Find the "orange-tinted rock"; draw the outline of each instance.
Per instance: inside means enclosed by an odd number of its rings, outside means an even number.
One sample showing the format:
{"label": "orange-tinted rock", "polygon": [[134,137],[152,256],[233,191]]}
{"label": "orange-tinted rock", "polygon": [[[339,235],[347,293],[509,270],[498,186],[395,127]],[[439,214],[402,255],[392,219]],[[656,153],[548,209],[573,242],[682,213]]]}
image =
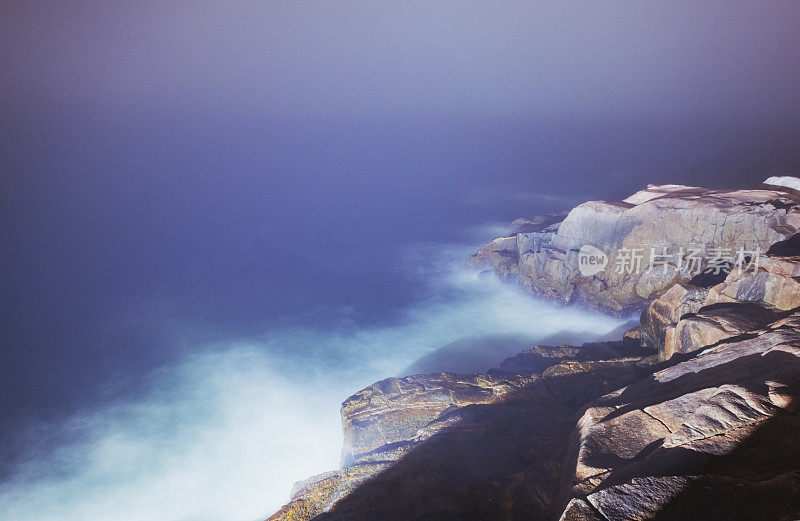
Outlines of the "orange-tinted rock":
{"label": "orange-tinted rock", "polygon": [[746,302],[731,302],[712,305],[702,308],[695,314],[690,314],[679,320],[675,326],[668,329],[664,345],[659,351],[659,358],[664,361],[677,353],[688,353],[733,337],[758,329],[780,317],[780,312],[754,303]]}
{"label": "orange-tinted rock", "polygon": [[761,256],[758,270],[733,270],[721,284],[710,288],[705,304],[712,304],[720,302],[746,301],[763,303],[782,310],[788,310],[800,307],[800,283],[798,279],[800,275],[800,257]]}
{"label": "orange-tinted rock", "polygon": [[663,348],[666,334],[668,329],[676,324],[680,318],[689,313],[696,313],[704,304],[708,293],[707,289],[692,285],[686,282],[679,282],[671,287],[651,303],[642,314],[641,319],[642,328],[646,334],[646,342],[659,349]]}

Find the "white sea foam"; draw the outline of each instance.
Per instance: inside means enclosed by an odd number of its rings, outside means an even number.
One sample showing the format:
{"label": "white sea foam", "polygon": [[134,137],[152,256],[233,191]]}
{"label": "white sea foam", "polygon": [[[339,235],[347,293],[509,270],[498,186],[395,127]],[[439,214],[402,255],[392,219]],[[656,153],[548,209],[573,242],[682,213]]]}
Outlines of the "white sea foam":
{"label": "white sea foam", "polygon": [[[296,328],[270,332],[261,339],[237,340],[199,347],[182,361],[153,373],[148,391],[136,399],[88,411],[52,428],[67,434],[66,441],[45,457],[32,458],[0,486],[0,518],[18,521],[158,521],[253,520],[266,518],[287,501],[292,482],[337,467],[341,442],[339,405],[349,394],[381,378],[393,375],[411,362],[445,344],[467,336],[518,334],[537,339],[564,331],[588,331],[587,335],[602,335],[621,325],[622,321],[577,309],[536,301],[510,285],[435,262],[418,274],[431,280],[432,297],[404,314],[399,323],[334,333]],[[421,257],[432,258],[423,250],[409,257],[408,267]]]}

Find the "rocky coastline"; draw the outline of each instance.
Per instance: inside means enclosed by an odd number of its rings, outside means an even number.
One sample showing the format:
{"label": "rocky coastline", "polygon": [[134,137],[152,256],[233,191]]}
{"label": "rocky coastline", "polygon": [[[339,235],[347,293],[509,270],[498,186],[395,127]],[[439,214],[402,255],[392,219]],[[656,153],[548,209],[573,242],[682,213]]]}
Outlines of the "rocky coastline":
{"label": "rocky coastline", "polygon": [[[678,185],[650,186],[619,202],[588,201],[565,214],[515,220],[516,232],[487,243],[466,261],[471,269],[491,271],[537,296],[586,306],[615,315],[640,313],[640,325],[627,331],[621,340],[580,345],[532,346],[479,374],[435,373],[385,379],[354,394],[341,405],[344,439],[341,468],[296,484],[289,502],[268,521],[513,520],[612,521],[634,519],[800,519],[800,179],[777,176],[750,190],[714,190]],[[589,252],[602,261],[599,271],[585,275]]]}

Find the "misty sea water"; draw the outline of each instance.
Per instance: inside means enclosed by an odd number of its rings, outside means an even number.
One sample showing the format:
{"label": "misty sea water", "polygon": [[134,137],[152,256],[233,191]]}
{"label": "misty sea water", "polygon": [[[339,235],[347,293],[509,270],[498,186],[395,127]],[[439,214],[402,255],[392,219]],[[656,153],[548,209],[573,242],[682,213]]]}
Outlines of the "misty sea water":
{"label": "misty sea water", "polygon": [[[398,270],[410,270],[409,277],[425,288],[423,297],[399,312],[393,321],[366,326],[346,325],[335,328],[277,326],[249,338],[234,338],[197,345],[144,375],[145,383],[132,393],[79,410],[59,422],[36,425],[39,450],[18,459],[0,490],[0,510],[7,519],[142,519],[147,518],[208,520],[225,518],[256,519],[265,517],[286,501],[293,482],[337,467],[341,442],[339,405],[347,396],[373,382],[394,375],[416,359],[460,338],[499,335],[521,335],[533,342],[560,333],[574,333],[588,341],[619,326],[624,321],[536,300],[512,285],[462,269],[461,261],[468,250],[463,244],[415,247],[398,256]],[[497,353],[497,364],[505,357]]]}
{"label": "misty sea water", "polygon": [[[515,121],[287,121],[207,119],[184,115],[177,119],[103,120],[73,130],[72,137],[26,163],[37,174],[19,179],[16,196],[0,208],[15,218],[3,233],[15,246],[5,250],[7,327],[0,385],[6,406],[0,419],[0,518],[74,520],[130,519],[196,520],[264,518],[286,501],[293,482],[338,467],[341,442],[339,406],[348,395],[378,380],[397,375],[443,346],[506,346],[503,353],[465,352],[462,361],[475,356],[474,370],[486,370],[524,345],[560,335],[588,341],[619,326],[622,321],[533,299],[513,285],[464,271],[463,259],[485,241],[509,232],[513,218],[562,211],[591,198],[620,199],[641,186],[637,177],[592,177],[597,168],[609,171],[620,157],[587,153],[615,143],[614,133],[568,122],[543,126]],[[628,150],[624,164],[649,164],[647,147]],[[658,136],[639,132],[642,145]],[[511,338],[514,342],[482,342],[486,339]]]}

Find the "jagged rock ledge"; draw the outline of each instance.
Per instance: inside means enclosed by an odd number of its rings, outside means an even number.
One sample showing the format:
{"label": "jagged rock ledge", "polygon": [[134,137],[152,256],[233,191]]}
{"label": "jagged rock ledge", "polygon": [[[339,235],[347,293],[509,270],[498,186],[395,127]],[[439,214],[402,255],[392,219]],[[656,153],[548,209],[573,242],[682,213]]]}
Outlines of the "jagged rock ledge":
{"label": "jagged rock ledge", "polygon": [[[589,202],[566,214],[516,222],[518,233],[491,241],[468,260],[468,264],[516,281],[532,293],[572,303],[579,302],[615,314],[641,311],[641,324],[620,341],[568,346],[532,346],[483,374],[461,375],[444,373],[393,378],[376,383],[347,399],[341,408],[344,429],[343,468],[297,484],[290,502],[269,520],[516,520],[611,521],[633,519],[800,519],[800,249],[800,179],[770,177],[759,190],[718,191],[677,185],[651,186],[619,203]],[[709,248],[761,250],[758,267],[718,276],[698,276],[674,263],[647,273],[618,273],[610,268],[585,278],[577,267],[578,251],[587,243],[606,253],[612,266],[619,249],[658,249],[669,254],[701,243]],[[701,271],[710,266],[702,259]]]}

